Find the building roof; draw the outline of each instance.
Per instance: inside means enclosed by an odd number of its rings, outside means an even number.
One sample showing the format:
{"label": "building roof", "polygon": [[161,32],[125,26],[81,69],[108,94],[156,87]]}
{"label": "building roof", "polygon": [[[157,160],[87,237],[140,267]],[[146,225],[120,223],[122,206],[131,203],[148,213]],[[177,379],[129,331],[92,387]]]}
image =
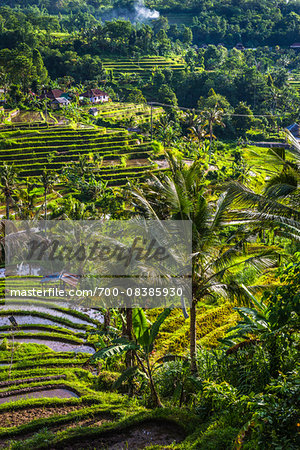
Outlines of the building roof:
{"label": "building roof", "polygon": [[69,103],[69,100],[64,97],[57,97],[59,98],[55,98],[53,101],[53,103],[55,102],[61,104],[65,104]]}
{"label": "building roof", "polygon": [[295,43],[291,45],[290,48],[300,48],[300,43]]}
{"label": "building roof", "polygon": [[63,90],[59,89],[53,89],[49,91],[41,95],[43,96],[40,97],[44,98],[46,97],[53,100],[57,98],[60,98],[64,92]]}
{"label": "building roof", "polygon": [[103,96],[107,96],[109,95],[105,92],[99,89],[90,89],[88,90],[82,94],[81,95],[81,96],[90,98],[93,97]]}
{"label": "building roof", "polygon": [[300,132],[300,125],[296,123],[294,123],[286,128],[295,136],[299,136]]}

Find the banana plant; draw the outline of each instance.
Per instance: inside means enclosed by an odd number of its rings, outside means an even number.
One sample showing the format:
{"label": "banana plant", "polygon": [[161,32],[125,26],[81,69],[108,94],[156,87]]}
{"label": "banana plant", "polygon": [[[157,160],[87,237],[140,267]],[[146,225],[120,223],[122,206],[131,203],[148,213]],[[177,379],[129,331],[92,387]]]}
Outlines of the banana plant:
{"label": "banana plant", "polygon": [[122,383],[131,379],[136,375],[142,374],[149,384],[152,399],[155,407],[161,407],[163,406],[160,400],[153,378],[153,372],[165,362],[177,357],[170,355],[157,359],[154,363],[150,361],[150,356],[153,351],[155,341],[161,325],[171,312],[171,308],[167,308],[161,313],[153,324],[149,322],[142,308],[134,308],[132,312],[132,319],[134,340],[130,340],[126,337],[117,337],[113,339],[110,344],[99,350],[92,356],[92,361],[104,359],[130,351],[134,352],[133,353],[136,364],[123,372],[114,385],[115,388],[119,387]]}
{"label": "banana plant", "polygon": [[253,296],[247,288],[243,286],[251,302],[252,307],[238,307],[234,308],[238,313],[242,319],[233,327],[227,330],[228,336],[219,340],[228,347],[226,354],[236,353],[236,351],[249,345],[259,344],[267,349],[269,354],[270,365],[269,369],[272,376],[276,378],[279,373],[281,357],[280,352],[280,341],[287,338],[288,330],[288,323],[278,324],[276,314],[274,314],[274,306],[265,303],[263,299],[259,300]]}

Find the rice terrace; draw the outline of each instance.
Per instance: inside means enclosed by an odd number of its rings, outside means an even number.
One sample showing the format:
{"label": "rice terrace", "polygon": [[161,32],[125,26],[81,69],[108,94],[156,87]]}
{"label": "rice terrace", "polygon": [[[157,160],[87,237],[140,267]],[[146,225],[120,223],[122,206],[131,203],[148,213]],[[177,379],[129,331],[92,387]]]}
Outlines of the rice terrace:
{"label": "rice terrace", "polygon": [[97,449],[260,450],[295,450],[299,448],[299,356],[300,216],[299,191],[300,169],[300,0],[188,0],[72,0],[2,0],[0,8],[0,439],[0,449],[15,450]]}

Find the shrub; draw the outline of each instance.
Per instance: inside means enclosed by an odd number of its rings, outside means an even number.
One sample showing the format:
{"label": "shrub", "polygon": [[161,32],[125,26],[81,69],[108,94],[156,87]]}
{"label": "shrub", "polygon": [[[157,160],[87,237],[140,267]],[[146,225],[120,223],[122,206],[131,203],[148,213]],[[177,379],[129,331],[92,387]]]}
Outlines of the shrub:
{"label": "shrub", "polygon": [[191,448],[194,449],[217,450],[221,449],[224,450],[232,450],[233,446],[236,436],[238,432],[238,428],[235,428],[229,425],[225,425],[218,420],[208,427],[208,428],[203,434]]}
{"label": "shrub", "polygon": [[268,136],[266,132],[262,130],[258,129],[251,129],[247,131],[246,132],[246,138],[251,141],[259,142],[260,141],[264,141],[268,140]]}
{"label": "shrub", "polygon": [[113,390],[113,385],[119,377],[120,377],[121,373],[104,370],[100,370],[102,371],[99,374],[95,384],[96,384],[95,388],[98,390],[111,391]]}
{"label": "shrub", "polygon": [[7,338],[4,338],[1,343],[0,346],[0,351],[5,351],[9,349],[9,346]]}

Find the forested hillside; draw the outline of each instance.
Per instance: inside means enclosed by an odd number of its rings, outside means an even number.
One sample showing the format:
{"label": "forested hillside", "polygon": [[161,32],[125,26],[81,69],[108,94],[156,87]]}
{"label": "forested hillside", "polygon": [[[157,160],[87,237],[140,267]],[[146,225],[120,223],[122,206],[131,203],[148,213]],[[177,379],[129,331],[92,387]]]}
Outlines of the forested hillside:
{"label": "forested hillside", "polygon": [[[171,0],[149,0],[145,2],[145,6],[158,11],[163,15],[170,15],[171,21],[178,25],[189,25],[193,33],[193,42],[197,44],[205,42],[215,44],[222,42],[228,45],[234,45],[241,40],[249,47],[254,47],[260,45],[284,45],[291,44],[299,39],[300,27],[299,13],[300,9],[299,0],[280,0],[275,2],[271,0],[220,0],[216,1],[208,0],[181,1]],[[52,14],[73,14],[78,23],[84,18],[93,21],[90,14],[99,19],[121,17],[142,20],[150,20],[154,15],[145,11],[139,11],[143,6],[143,2],[136,0],[75,0],[71,1],[39,0],[3,0],[2,5],[25,7],[39,6]]]}

